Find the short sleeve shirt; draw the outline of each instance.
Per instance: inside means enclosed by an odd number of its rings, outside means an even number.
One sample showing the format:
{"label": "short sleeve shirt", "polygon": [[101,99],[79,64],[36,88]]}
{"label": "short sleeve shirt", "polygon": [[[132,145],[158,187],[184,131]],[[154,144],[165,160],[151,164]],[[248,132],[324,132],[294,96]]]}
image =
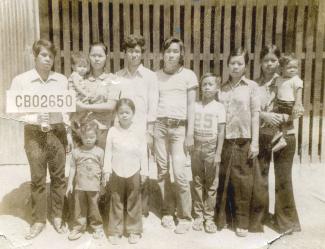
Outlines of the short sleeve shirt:
{"label": "short sleeve shirt", "polygon": [[[102,73],[99,77],[95,78],[94,76],[90,75],[85,79],[85,84],[89,83],[91,84],[95,83],[99,86],[98,87],[103,89],[103,91],[107,97],[106,99],[111,100],[118,100],[119,92],[117,88],[115,87],[116,83],[116,77],[112,74]],[[114,114],[113,111],[96,112],[94,110],[88,117],[89,121],[95,119],[101,123],[103,125],[110,127],[114,118]]]}
{"label": "short sleeve shirt", "polygon": [[296,98],[295,94],[296,94],[297,89],[302,88],[303,88],[303,81],[298,77],[300,76],[295,76],[291,78],[286,78],[280,77],[276,80],[277,92],[277,97],[279,100],[288,101],[292,101],[294,102]]}
{"label": "short sleeve shirt", "polygon": [[223,102],[226,112],[226,139],[251,138],[252,134],[251,128],[252,126],[252,113],[260,111],[260,103],[257,91],[258,86],[256,82],[250,80],[243,76],[236,86],[232,87],[229,81],[222,86],[222,90],[219,96],[221,104]]}
{"label": "short sleeve shirt", "polygon": [[173,74],[168,74],[161,70],[156,72],[158,80],[159,96],[158,108],[157,113],[157,117],[165,117],[179,119],[187,119],[187,93],[189,89],[196,88],[198,85],[198,81],[197,77],[193,71],[189,69],[182,67],[179,71]]}
{"label": "short sleeve shirt", "polygon": [[[33,90],[37,91],[38,90],[44,90],[48,91],[55,90],[68,90],[68,82],[67,78],[63,75],[52,71],[50,72],[47,80],[43,81],[41,77],[35,69],[32,69],[28,71],[16,76],[12,81],[11,85],[10,90],[19,90],[24,91],[24,90],[28,91]],[[50,113],[50,124],[54,124],[63,122],[62,113]]]}
{"label": "short sleeve shirt", "polygon": [[104,153],[103,149],[95,145],[91,150],[85,150],[80,147],[73,150],[72,154],[71,163],[75,165],[76,169],[76,183],[75,190],[92,191],[100,191],[100,182],[102,173]]}
{"label": "short sleeve shirt", "polygon": [[204,106],[201,102],[195,102],[195,111],[194,134],[194,139],[200,141],[206,141],[210,140],[217,139],[218,133],[218,124],[226,122],[226,117],[224,105],[214,100]]}

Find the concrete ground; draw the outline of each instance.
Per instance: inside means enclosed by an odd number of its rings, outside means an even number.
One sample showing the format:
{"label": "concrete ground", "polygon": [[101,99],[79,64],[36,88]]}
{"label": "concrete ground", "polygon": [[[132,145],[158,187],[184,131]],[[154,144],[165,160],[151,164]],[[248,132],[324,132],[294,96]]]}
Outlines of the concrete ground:
{"label": "concrete ground", "polygon": [[[104,237],[102,240],[93,240],[90,234],[86,233],[82,238],[73,242],[68,241],[67,234],[60,235],[55,232],[52,226],[48,223],[45,230],[38,237],[31,241],[24,240],[24,235],[29,229],[30,212],[29,185],[30,175],[28,165],[9,165],[0,166],[0,249],[14,248],[35,249],[66,249],[121,248],[126,249],[130,248],[137,249],[178,249],[182,248],[193,249],[264,249],[325,249],[325,165],[317,165],[294,165],[293,173],[295,196],[303,232],[282,236],[266,226],[264,233],[250,234],[245,238],[238,238],[232,231],[225,229],[215,234],[208,234],[201,232],[191,231],[184,235],[177,235],[172,231],[162,228],[156,211],[160,204],[154,201],[157,192],[153,189],[151,200],[151,211],[149,217],[144,219],[144,230],[143,237],[137,245],[128,245],[127,238],[123,238],[119,246],[111,246]],[[271,193],[274,191],[274,179],[271,173],[270,177]],[[274,204],[274,194],[270,195],[271,208]]]}

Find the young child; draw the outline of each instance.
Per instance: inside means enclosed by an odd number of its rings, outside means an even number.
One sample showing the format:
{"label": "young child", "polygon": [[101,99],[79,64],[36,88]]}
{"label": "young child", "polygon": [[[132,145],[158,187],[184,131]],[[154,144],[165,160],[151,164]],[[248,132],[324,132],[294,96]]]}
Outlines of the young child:
{"label": "young child", "polygon": [[[109,181],[111,185],[111,197],[108,228],[109,240],[113,245],[119,244],[119,238],[122,236],[125,225],[126,233],[129,235],[128,240],[130,244],[134,244],[138,242],[141,236],[143,228],[142,225],[142,214],[140,189],[141,183],[145,182],[148,174],[148,168],[143,166],[146,165],[146,142],[138,131],[132,121],[135,111],[135,105],[131,99],[122,98],[117,102],[116,111],[119,122],[116,126],[112,127],[108,132],[105,151],[104,167],[105,181]],[[124,207],[126,199],[126,213]]]}
{"label": "young child", "polygon": [[72,53],[71,59],[71,63],[73,71],[69,78],[69,88],[73,89],[76,93],[77,102],[78,101],[85,103],[96,103],[102,101],[101,98],[105,98],[104,97],[99,89],[98,85],[94,82],[84,82],[85,77],[89,72],[90,68],[90,64],[88,58],[84,54],[80,52]]}
{"label": "young child", "polygon": [[225,113],[225,107],[214,99],[217,92],[220,87],[221,78],[212,73],[207,73],[201,78],[202,101],[196,102],[195,107],[194,138],[194,149],[191,156],[193,181],[194,189],[192,198],[193,198],[194,219],[193,228],[194,230],[199,231],[203,229],[203,225],[207,233],[215,233],[217,228],[214,222],[214,213],[216,202],[216,197],[219,178],[219,169],[221,158],[221,153],[224,141]]}
{"label": "young child", "polygon": [[[68,236],[69,240],[75,240],[81,237],[87,226],[87,217],[95,239],[99,239],[103,236],[102,219],[99,211],[98,204],[99,194],[102,174],[104,153],[103,149],[102,149],[96,145],[98,125],[94,122],[90,122],[81,126],[81,135],[82,145],[74,149],[72,153],[70,168],[70,172],[68,181],[67,194],[74,192],[75,202],[75,219],[73,229]],[[73,187],[74,181],[75,183],[75,187]]]}
{"label": "young child", "polygon": [[293,129],[293,119],[302,115],[304,111],[302,103],[302,94],[303,82],[298,75],[298,71],[299,63],[297,58],[292,54],[288,54],[290,55],[285,55],[280,58],[281,76],[277,78],[275,83],[276,85],[277,91],[275,103],[273,112],[275,112],[289,115],[291,120],[284,125],[282,125],[275,135],[272,140],[272,151],[275,152],[281,149],[287,145],[284,136],[287,130]]}

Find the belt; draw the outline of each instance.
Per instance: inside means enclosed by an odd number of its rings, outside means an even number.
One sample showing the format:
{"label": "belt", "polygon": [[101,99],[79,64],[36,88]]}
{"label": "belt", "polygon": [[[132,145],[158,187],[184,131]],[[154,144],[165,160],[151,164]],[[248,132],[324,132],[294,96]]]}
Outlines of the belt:
{"label": "belt", "polygon": [[230,143],[233,144],[242,145],[246,144],[246,143],[251,141],[251,139],[249,138],[237,138],[235,139],[225,139],[225,141]]}
{"label": "belt", "polygon": [[[54,124],[50,124],[50,128],[48,132],[55,130],[64,129],[64,124],[62,123],[58,123]],[[24,126],[26,127],[24,128],[29,129],[36,130],[44,132],[45,131],[42,131],[41,125],[28,124]]]}
{"label": "belt", "polygon": [[213,139],[205,141],[194,140],[194,145],[197,146],[202,146],[211,144],[215,144],[216,146],[217,139],[218,138],[214,139]]}
{"label": "belt", "polygon": [[174,127],[185,126],[187,124],[187,120],[171,118],[163,117],[158,117],[157,120],[162,123],[169,127]]}

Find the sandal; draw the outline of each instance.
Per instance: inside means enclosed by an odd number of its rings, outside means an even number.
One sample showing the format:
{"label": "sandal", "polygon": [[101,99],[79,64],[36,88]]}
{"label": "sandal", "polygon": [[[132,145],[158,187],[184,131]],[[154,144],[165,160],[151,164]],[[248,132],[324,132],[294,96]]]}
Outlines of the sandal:
{"label": "sandal", "polygon": [[141,236],[140,234],[132,233],[130,235],[129,233],[128,242],[130,244],[137,244],[139,241]]}
{"label": "sandal", "polygon": [[120,243],[120,236],[116,235],[112,235],[108,236],[108,238],[109,242],[113,245],[119,245]]}
{"label": "sandal", "polygon": [[62,219],[60,218],[54,218],[53,221],[53,225],[54,229],[58,232],[56,233],[63,234],[66,232],[66,229],[62,222]]}
{"label": "sandal", "polygon": [[45,224],[43,223],[36,223],[32,225],[29,232],[25,237],[26,240],[29,240],[34,238],[41,233],[45,226]]}
{"label": "sandal", "polygon": [[217,228],[214,222],[210,220],[207,220],[205,223],[205,231],[208,233],[216,233],[217,229]]}
{"label": "sandal", "polygon": [[236,228],[236,235],[239,237],[246,237],[248,234],[248,230],[246,229],[240,228]]}
{"label": "sandal", "polygon": [[192,226],[193,230],[198,231],[202,231],[203,229],[203,220],[200,218],[196,218],[194,221]]}
{"label": "sandal", "polygon": [[167,229],[173,229],[175,226],[175,224],[172,216],[170,215],[165,215],[167,216],[163,216],[161,222],[162,226]]}

